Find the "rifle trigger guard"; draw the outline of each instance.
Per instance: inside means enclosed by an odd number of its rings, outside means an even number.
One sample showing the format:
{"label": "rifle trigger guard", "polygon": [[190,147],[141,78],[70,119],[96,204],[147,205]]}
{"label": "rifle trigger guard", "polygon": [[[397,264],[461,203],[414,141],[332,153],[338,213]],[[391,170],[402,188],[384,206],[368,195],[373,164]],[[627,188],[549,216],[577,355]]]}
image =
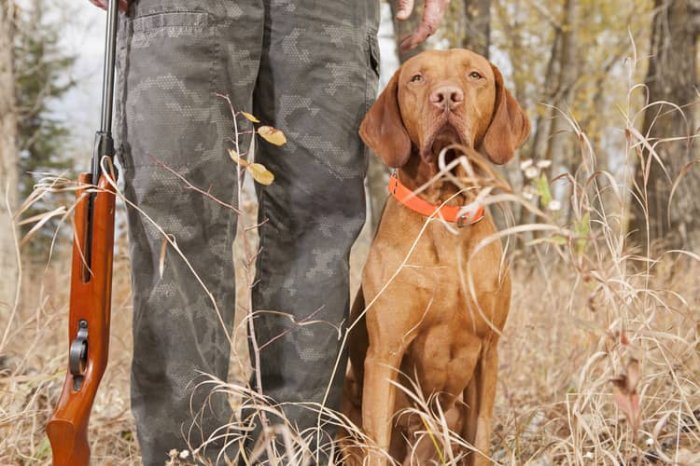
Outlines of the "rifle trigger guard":
{"label": "rifle trigger guard", "polygon": [[85,371],[87,363],[88,339],[88,335],[87,320],[80,320],[78,332],[76,338],[71,342],[69,350],[69,365],[70,373],[74,376],[81,376]]}

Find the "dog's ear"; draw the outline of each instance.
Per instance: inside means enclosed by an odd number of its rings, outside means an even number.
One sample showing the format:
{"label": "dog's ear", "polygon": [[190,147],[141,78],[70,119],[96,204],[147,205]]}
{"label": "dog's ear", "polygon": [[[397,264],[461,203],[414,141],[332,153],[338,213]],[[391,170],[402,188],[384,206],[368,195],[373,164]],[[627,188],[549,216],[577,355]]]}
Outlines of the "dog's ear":
{"label": "dog's ear", "polygon": [[398,100],[398,85],[399,71],[397,71],[391,79],[384,90],[366,114],[360,126],[359,133],[365,144],[379,156],[388,167],[395,168],[403,166],[408,160],[411,152],[411,142],[401,117]]}
{"label": "dog's ear", "polygon": [[493,115],[489,126],[482,141],[481,149],[495,164],[502,165],[512,159],[516,150],[525,142],[530,132],[530,123],[527,116],[513,96],[505,87],[500,69],[491,64],[495,76],[496,86],[496,95]]}

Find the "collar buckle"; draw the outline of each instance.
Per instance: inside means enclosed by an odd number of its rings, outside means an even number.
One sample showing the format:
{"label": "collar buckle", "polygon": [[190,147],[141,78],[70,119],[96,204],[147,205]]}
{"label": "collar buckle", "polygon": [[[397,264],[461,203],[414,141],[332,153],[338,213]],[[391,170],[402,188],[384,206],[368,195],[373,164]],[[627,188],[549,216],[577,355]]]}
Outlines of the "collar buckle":
{"label": "collar buckle", "polygon": [[457,219],[457,220],[456,224],[458,228],[462,228],[467,225],[467,215],[465,214],[461,214]]}

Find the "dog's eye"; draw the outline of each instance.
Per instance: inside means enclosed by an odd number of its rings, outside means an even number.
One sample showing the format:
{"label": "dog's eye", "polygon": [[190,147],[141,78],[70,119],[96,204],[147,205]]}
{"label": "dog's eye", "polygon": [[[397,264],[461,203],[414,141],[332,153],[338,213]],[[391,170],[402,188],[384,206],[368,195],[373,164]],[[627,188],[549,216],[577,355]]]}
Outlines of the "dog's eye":
{"label": "dog's eye", "polygon": [[410,82],[419,82],[423,81],[423,77],[422,74],[418,73],[411,77]]}
{"label": "dog's eye", "polygon": [[469,75],[469,77],[476,80],[484,78],[483,77],[479,72],[473,71],[472,71]]}

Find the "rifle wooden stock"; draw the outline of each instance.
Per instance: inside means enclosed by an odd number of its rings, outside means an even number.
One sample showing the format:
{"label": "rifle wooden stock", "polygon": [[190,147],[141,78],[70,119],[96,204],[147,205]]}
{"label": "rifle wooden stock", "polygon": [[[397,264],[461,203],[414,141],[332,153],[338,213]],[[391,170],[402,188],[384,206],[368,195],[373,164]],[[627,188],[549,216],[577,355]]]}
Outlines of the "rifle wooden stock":
{"label": "rifle wooden stock", "polygon": [[[75,348],[76,341],[81,344],[80,338],[87,329],[87,358],[76,372],[74,360],[72,371],[70,361],[61,396],[47,427],[47,432],[52,448],[54,466],[85,466],[89,465],[90,453],[87,432],[90,414],[98,387],[106,368],[108,359],[115,209],[115,192],[104,177],[100,176],[98,190],[90,203],[90,194],[81,189],[76,193],[79,200],[75,210],[75,227],[72,256],[70,303],[69,318],[69,356]],[[86,244],[91,239],[90,265],[85,262]],[[79,179],[82,184],[90,184],[91,175],[83,173]],[[92,232],[88,232],[91,220]],[[92,215],[88,212],[92,206]]]}

